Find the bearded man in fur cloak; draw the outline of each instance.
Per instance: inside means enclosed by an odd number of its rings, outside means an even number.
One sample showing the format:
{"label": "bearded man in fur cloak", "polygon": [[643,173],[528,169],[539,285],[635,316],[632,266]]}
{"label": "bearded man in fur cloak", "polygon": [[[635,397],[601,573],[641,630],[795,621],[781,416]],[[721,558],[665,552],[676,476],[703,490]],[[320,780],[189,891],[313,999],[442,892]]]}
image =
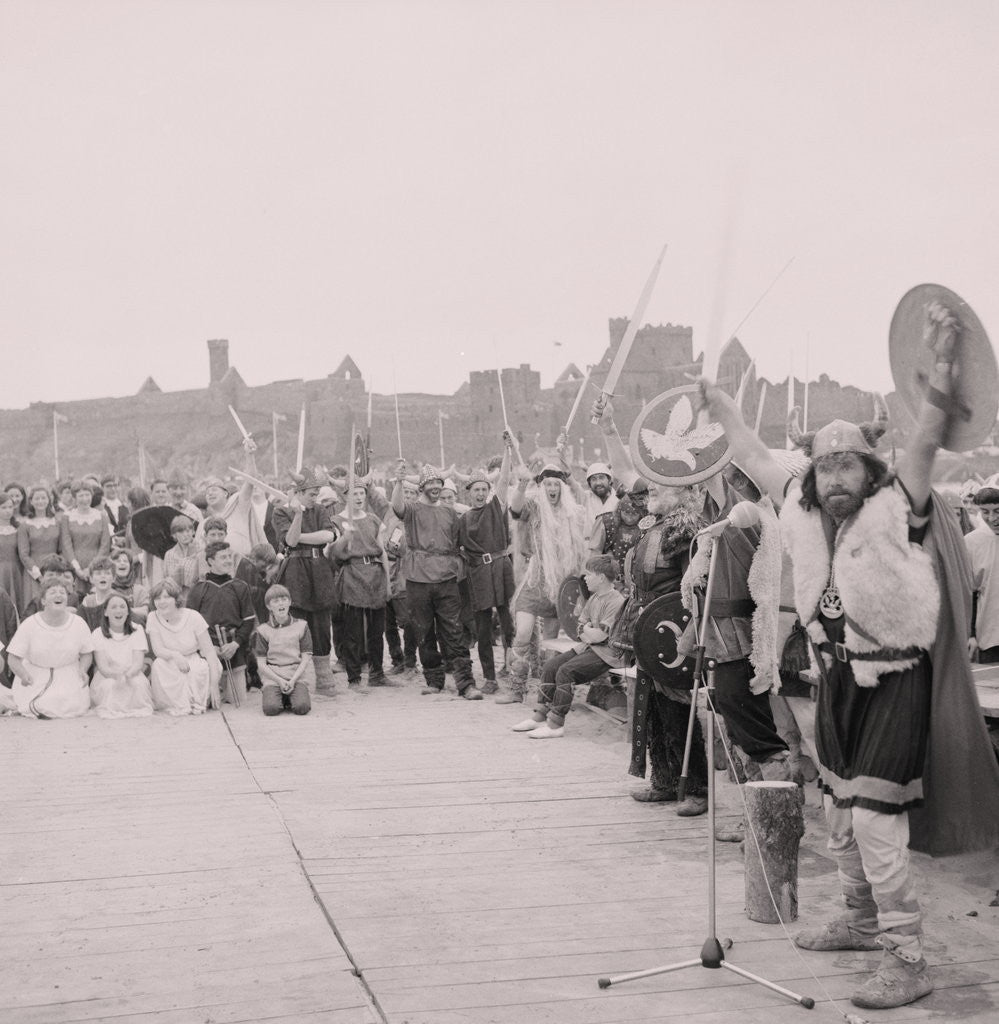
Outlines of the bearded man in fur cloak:
{"label": "bearded man in fur cloak", "polygon": [[820,950],[884,950],[878,971],[852,995],[853,1004],[870,1009],[903,1006],[933,991],[922,949],[922,916],[910,872],[909,846],[937,856],[990,848],[999,840],[999,774],[974,690],[966,648],[971,580],[959,530],[947,504],[930,489],[934,458],[948,427],[958,325],[949,311],[935,302],[929,309],[926,337],[936,361],[917,429],[893,476],[874,448],[882,429],[835,420],[812,435],[797,437],[812,463],[798,485],[774,460],[728,396],[708,381],[701,381],[703,401],[712,419],[724,426],[734,456],[781,510],[783,543],[790,555],[796,611],[808,634],[820,682],[816,715],[816,742],[824,807],[846,907],[843,916],[795,937],[799,947]]}

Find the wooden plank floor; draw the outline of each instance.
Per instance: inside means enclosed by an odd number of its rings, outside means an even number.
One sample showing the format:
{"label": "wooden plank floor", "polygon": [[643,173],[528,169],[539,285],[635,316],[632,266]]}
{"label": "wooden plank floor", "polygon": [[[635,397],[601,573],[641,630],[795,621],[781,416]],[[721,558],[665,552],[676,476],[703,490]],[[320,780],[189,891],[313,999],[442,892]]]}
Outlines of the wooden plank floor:
{"label": "wooden plank floor", "polygon": [[[706,819],[677,819],[668,806],[632,802],[622,728],[580,709],[570,715],[565,739],[540,742],[509,732],[525,708],[419,694],[418,682],[407,684],[318,700],[311,716],[263,719],[257,697],[240,709],[196,719],[49,722],[0,719],[0,762],[6,783],[0,824],[0,951],[4,959],[0,1024],[51,1024],[81,1020],[158,1024],[253,1021],[352,1024],[638,1024],[655,1021],[738,1022],[842,1021],[851,991],[879,954],[796,952],[778,927],[749,923],[743,912],[741,856],[737,846],[718,845],[718,935],[733,939],[730,962],[817,999],[811,1012],[729,972],[695,968],[598,990],[597,977],[696,958],[706,933]],[[988,855],[938,862],[915,858],[937,991],[911,1008],[863,1015],[870,1021],[993,1021],[999,1018],[999,908],[988,906],[999,887],[997,858]],[[810,923],[837,912],[836,879],[812,792],[800,862],[801,922]],[[737,790],[721,780],[718,798],[727,818],[736,814]]]}

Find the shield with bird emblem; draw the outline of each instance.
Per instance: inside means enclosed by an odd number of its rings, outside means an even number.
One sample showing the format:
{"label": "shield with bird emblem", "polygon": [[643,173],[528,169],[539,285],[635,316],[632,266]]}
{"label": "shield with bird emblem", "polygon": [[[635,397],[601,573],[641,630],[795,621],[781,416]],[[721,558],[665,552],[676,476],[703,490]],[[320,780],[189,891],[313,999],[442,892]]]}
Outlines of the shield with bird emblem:
{"label": "shield with bird emblem", "polygon": [[636,470],[648,479],[669,486],[682,486],[697,483],[712,477],[731,460],[728,441],[720,425],[695,416],[693,400],[699,389],[695,383],[674,388],[656,397],[639,414],[632,427],[629,448]]}

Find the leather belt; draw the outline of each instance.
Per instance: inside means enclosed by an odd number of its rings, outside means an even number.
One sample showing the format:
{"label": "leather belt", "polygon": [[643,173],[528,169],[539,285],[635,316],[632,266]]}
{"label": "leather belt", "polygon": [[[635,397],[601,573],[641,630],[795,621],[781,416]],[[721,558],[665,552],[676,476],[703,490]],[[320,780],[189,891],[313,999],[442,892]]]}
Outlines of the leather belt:
{"label": "leather belt", "polygon": [[361,556],[351,556],[349,560],[351,562],[360,562],[365,565],[372,564],[379,564],[380,560],[374,556],[363,555]]}
{"label": "leather belt", "polygon": [[824,642],[817,645],[820,652],[831,655],[837,660],[843,663],[848,663],[852,661],[893,661],[908,660],[920,657],[924,650],[916,647],[901,649],[888,648],[869,652],[851,652],[842,642]]}
{"label": "leather belt", "polygon": [[[712,599],[709,611],[712,618],[725,618],[729,617],[748,618],[752,616],[756,608],[755,602],[751,599],[738,599],[734,600]],[[703,607],[703,596],[699,595],[699,601]]]}
{"label": "leather belt", "polygon": [[288,550],[288,557],[309,558],[315,558],[322,557],[322,547],[295,547]]}
{"label": "leather belt", "polygon": [[509,549],[503,551],[490,553],[486,553],[464,552],[473,565],[489,565],[495,560],[505,557],[509,554]]}

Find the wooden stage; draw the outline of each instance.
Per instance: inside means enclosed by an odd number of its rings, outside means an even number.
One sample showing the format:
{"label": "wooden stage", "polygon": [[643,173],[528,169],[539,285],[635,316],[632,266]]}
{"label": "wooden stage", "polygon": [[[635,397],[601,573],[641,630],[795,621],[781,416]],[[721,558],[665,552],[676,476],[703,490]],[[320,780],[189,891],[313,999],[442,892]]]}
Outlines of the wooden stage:
{"label": "wooden stage", "polygon": [[[420,694],[418,679],[396,686],[318,699],[310,717],[264,719],[256,695],[242,708],[190,719],[36,721],[0,719],[4,797],[0,831],[0,1024],[58,1024],[106,1021],[115,1024],[649,1024],[661,1021],[730,1024],[843,1021],[851,989],[879,958],[877,953],[820,954],[795,951],[778,927],[751,923],[743,913],[741,854],[737,846],[718,845],[718,934],[733,939],[730,961],[812,997],[818,1004],[811,1012],[729,972],[694,968],[599,991],[597,977],[695,958],[706,935],[706,818],[677,819],[668,806],[632,802],[623,727],[580,708],[569,716],[565,739],[538,742],[508,731],[526,709]],[[999,864],[992,853],[943,863],[916,857],[936,992],[908,1009],[862,1014],[869,1021],[997,1021],[999,1005]],[[816,922],[838,911],[837,888],[812,787],[800,863],[801,922]],[[719,801],[727,820],[735,816],[739,791],[719,772]]]}

